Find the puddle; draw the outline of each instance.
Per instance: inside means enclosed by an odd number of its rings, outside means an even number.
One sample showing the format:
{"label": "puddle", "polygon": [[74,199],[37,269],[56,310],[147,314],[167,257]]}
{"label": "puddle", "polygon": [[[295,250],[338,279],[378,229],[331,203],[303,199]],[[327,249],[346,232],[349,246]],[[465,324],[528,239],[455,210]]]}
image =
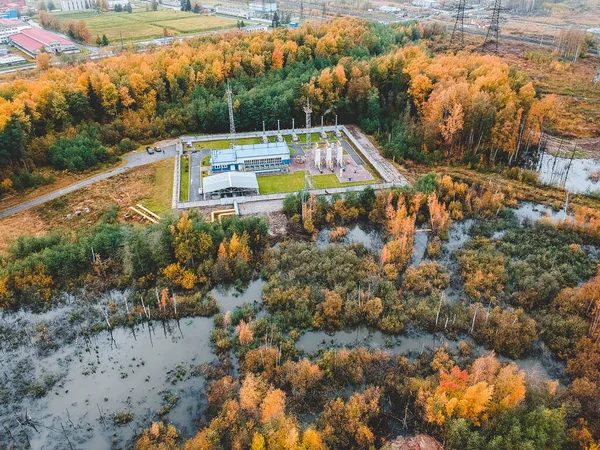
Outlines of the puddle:
{"label": "puddle", "polygon": [[574,193],[589,193],[594,192],[600,189],[600,180],[594,181],[588,177],[600,171],[600,160],[590,159],[573,159],[561,157],[556,157],[546,153],[542,153],[537,168],[539,172],[541,182],[553,186],[563,186],[567,190]]}
{"label": "puddle", "polygon": [[253,303],[259,304],[262,300],[262,292],[265,282],[261,279],[251,281],[243,293],[239,293],[234,287],[226,290],[221,287],[218,287],[212,290],[211,293],[219,305],[221,312],[234,311],[237,307],[241,307],[244,303],[255,304]]}

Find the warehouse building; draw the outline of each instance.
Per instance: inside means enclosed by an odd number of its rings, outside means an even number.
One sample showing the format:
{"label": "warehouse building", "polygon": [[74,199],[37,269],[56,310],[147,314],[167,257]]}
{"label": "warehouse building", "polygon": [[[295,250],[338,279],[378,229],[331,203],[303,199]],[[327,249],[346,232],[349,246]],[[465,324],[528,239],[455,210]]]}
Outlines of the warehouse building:
{"label": "warehouse building", "polygon": [[21,31],[8,37],[10,43],[28,55],[34,57],[43,50],[50,54],[73,53],[81,51],[74,43],[63,37],[49,31],[36,27],[29,28]]}
{"label": "warehouse building", "polygon": [[289,169],[290,163],[290,150],[288,146],[285,142],[233,146],[231,150],[213,150],[211,154],[211,169],[213,173],[218,173],[231,171],[263,173],[274,172],[285,172]]}
{"label": "warehouse building", "polygon": [[259,195],[259,188],[257,178],[255,173],[245,172],[247,173],[237,172],[227,172],[209,176],[203,178],[203,184],[202,193],[205,200],[216,198],[229,197],[235,197],[247,195]]}
{"label": "warehouse building", "polygon": [[0,43],[4,44],[9,42],[9,37],[18,33],[25,29],[31,28],[31,26],[27,23],[17,19],[12,19],[0,18]]}

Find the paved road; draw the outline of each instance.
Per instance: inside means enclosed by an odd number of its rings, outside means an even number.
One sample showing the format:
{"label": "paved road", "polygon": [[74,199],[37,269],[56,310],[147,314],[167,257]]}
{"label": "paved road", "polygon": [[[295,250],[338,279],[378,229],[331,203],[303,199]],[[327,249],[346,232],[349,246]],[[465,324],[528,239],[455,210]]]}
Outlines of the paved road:
{"label": "paved road", "polygon": [[89,178],[59,190],[4,210],[0,211],[0,219],[35,206],[39,205],[97,182],[125,172],[130,169],[173,157],[176,155],[176,147],[174,141],[169,141],[161,144],[162,152],[150,155],[143,151],[130,154],[125,156],[126,164],[104,173]]}
{"label": "paved road", "polygon": [[201,171],[202,167],[201,165],[202,159],[206,156],[210,155],[210,150],[200,150],[191,152],[190,157],[190,172],[189,195],[189,201],[196,201],[203,200],[203,196],[199,194],[199,190],[201,186]]}

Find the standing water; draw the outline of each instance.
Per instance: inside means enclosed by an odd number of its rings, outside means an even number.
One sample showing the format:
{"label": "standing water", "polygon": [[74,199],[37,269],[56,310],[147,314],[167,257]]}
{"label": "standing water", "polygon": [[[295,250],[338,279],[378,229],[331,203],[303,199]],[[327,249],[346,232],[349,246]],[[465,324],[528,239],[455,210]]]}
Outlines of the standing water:
{"label": "standing water", "polygon": [[[4,425],[10,428],[16,439],[27,437],[34,449],[69,449],[68,439],[76,449],[110,449],[112,442],[121,445],[135,436],[138,431],[164,416],[187,436],[195,431],[194,417],[199,417],[202,409],[203,380],[199,376],[200,365],[213,361],[217,357],[211,352],[210,341],[212,318],[194,318],[142,326],[115,329],[111,332],[105,331],[63,346],[50,356],[38,358],[34,348],[16,350],[2,355],[3,378],[13,379],[7,385],[16,391],[22,388],[21,379],[32,376],[35,380],[56,380],[40,399],[30,387],[25,390],[25,396],[15,391],[15,401],[0,408],[0,419]],[[23,423],[26,414],[31,425],[18,426],[17,418]],[[7,436],[0,434],[0,444],[9,444]]]}
{"label": "standing water", "polygon": [[590,159],[574,159],[556,156],[553,156],[547,153],[543,153],[540,158],[538,169],[540,176],[540,181],[545,184],[563,187],[567,190],[574,193],[591,193],[600,189],[600,180],[597,175],[600,175],[600,160]]}

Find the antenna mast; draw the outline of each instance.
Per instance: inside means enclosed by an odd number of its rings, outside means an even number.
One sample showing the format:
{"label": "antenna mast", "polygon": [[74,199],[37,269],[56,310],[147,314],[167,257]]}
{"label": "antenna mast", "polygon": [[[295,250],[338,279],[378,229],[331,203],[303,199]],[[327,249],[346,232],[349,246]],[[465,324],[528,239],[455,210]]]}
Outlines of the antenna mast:
{"label": "antenna mast", "polygon": [[230,145],[233,149],[235,142],[235,137],[236,133],[234,119],[234,114],[232,98],[232,91],[228,82],[226,92],[227,94],[230,125]]}
{"label": "antenna mast", "polygon": [[451,45],[458,43],[460,46],[464,46],[464,20],[466,0],[458,0],[457,10],[455,22],[453,30],[450,41]]}

